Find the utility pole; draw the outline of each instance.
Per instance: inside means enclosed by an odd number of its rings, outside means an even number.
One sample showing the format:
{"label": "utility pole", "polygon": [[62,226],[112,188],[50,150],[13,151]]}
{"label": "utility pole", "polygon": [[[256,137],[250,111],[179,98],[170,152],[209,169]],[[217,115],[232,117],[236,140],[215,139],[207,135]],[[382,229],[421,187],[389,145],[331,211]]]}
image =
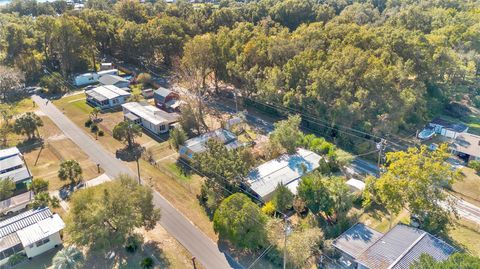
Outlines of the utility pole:
{"label": "utility pole", "polygon": [[283,269],[286,269],[287,253],[287,239],[289,234],[291,230],[287,216],[285,216],[284,219],[285,223],[284,234],[284,242],[283,265]]}
{"label": "utility pole", "polygon": [[235,106],[235,113],[238,114],[238,106],[237,97],[237,93],[235,89],[234,91]]}
{"label": "utility pole", "polygon": [[141,184],[140,170],[139,163],[139,158],[140,158],[139,156],[136,160],[137,168],[138,182],[140,186]]}
{"label": "utility pole", "polygon": [[381,160],[383,156],[383,152],[385,145],[385,140],[382,138],[380,142],[376,144],[376,147],[379,152],[378,156],[377,165],[377,166],[380,172],[380,170]]}

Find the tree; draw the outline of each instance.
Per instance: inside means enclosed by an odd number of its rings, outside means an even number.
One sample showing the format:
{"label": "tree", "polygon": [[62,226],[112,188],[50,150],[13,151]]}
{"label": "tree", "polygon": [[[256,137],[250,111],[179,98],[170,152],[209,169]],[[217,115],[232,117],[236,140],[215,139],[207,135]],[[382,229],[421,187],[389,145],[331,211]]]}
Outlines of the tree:
{"label": "tree", "polygon": [[425,146],[418,148],[411,148],[406,151],[390,152],[386,154],[386,172],[381,175],[378,179],[370,177],[366,182],[366,188],[364,194],[366,206],[374,202],[385,207],[390,214],[390,218],[399,213],[402,208],[408,209],[412,214],[418,216],[421,220],[421,224],[422,228],[434,233],[445,231],[450,220],[451,213],[455,213],[454,203],[451,198],[442,188],[444,186],[449,186],[459,179],[460,175],[458,171],[452,170],[446,159],[450,156],[447,144],[442,144],[436,151],[431,151]]}
{"label": "tree", "polygon": [[40,178],[34,178],[32,181],[32,182],[29,187],[30,190],[33,191],[34,194],[39,194],[39,193],[48,191],[49,182]]}
{"label": "tree", "polygon": [[273,142],[272,143],[278,142],[287,152],[288,154],[292,154],[296,153],[297,147],[303,134],[299,128],[301,120],[299,114],[294,116],[289,116],[287,120],[280,121],[275,123],[275,128],[270,137]]}
{"label": "tree", "polygon": [[140,263],[141,268],[144,269],[149,269],[153,268],[154,264],[154,262],[152,258],[148,257],[143,259],[142,259]]}
{"label": "tree", "polygon": [[265,245],[266,241],[266,233],[265,226],[267,218],[261,211],[259,207],[249,199],[246,195],[239,193],[235,193],[228,197],[223,201],[215,212],[213,220],[215,232],[219,234],[220,237],[228,240],[234,245],[240,248],[251,249],[255,249]]}
{"label": "tree", "polygon": [[150,74],[148,73],[140,73],[136,79],[137,82],[143,84],[141,85],[145,86],[150,83],[152,78]]}
{"label": "tree", "polygon": [[152,190],[145,186],[139,185],[137,181],[129,176],[122,175],[115,180],[93,187],[80,190],[72,195],[70,203],[70,210],[66,219],[67,226],[66,229],[70,237],[72,242],[79,246],[85,246],[90,248],[91,250],[104,252],[111,251],[116,251],[125,246],[128,238],[133,235],[137,228],[153,229],[160,217],[160,211],[154,208]]}
{"label": "tree", "polygon": [[65,246],[65,247],[56,253],[52,260],[53,268],[56,269],[74,269],[81,268],[84,257],[83,253],[80,250],[74,246]]}
{"label": "tree", "polygon": [[142,130],[140,126],[130,121],[122,121],[114,127],[113,132],[113,136],[115,139],[123,141],[127,143],[127,147],[130,149],[134,147],[135,142],[135,138],[141,136],[142,134]]}
{"label": "tree", "polygon": [[4,66],[0,66],[0,98],[3,102],[7,102],[14,101],[22,97],[23,92],[22,91],[24,78],[23,74],[19,70],[12,68]]}
{"label": "tree", "polygon": [[480,174],[480,161],[477,161],[473,160],[469,162],[468,165],[469,167],[473,169],[479,174]]}
{"label": "tree", "polygon": [[32,208],[42,208],[50,206],[50,207],[54,208],[58,208],[60,204],[59,205],[60,202],[57,197],[51,196],[50,197],[49,193],[44,191],[37,194],[35,194],[33,202],[29,205]]}
{"label": "tree", "polygon": [[299,231],[295,231],[290,235],[288,239],[287,250],[287,260],[290,265],[294,268],[305,268],[305,264],[309,258],[315,255],[319,248],[321,244],[323,237],[323,233],[321,229],[317,227],[312,228],[307,228]]}
{"label": "tree", "polygon": [[38,133],[38,127],[42,127],[43,126],[43,122],[39,116],[32,112],[27,112],[15,120],[14,126],[13,128],[15,132],[15,133],[25,135],[27,136],[28,140],[35,139],[36,137],[36,133]]}
{"label": "tree", "polygon": [[0,201],[2,201],[11,197],[16,188],[15,182],[12,179],[8,177],[7,177],[0,180]]}
{"label": "tree", "polygon": [[40,79],[40,85],[48,90],[48,92],[52,94],[61,93],[67,90],[63,81],[64,79],[61,74],[57,72],[54,72],[44,76]]}
{"label": "tree", "polygon": [[90,112],[90,117],[93,123],[97,123],[99,120],[99,114],[101,113],[101,109],[96,107]]}
{"label": "tree", "polygon": [[179,128],[175,128],[170,131],[170,137],[169,142],[170,140],[170,145],[173,146],[174,149],[178,151],[178,150],[182,144],[183,145],[187,139],[187,136],[183,129]]}
{"label": "tree", "polygon": [[200,125],[198,119],[197,113],[190,103],[188,101],[187,104],[183,106],[182,107],[179,120],[180,125],[185,132],[190,136],[192,136],[196,130],[197,134],[201,134]]}
{"label": "tree", "polygon": [[0,137],[3,147],[7,147],[8,137],[9,133],[13,130],[13,128],[10,122],[14,117],[16,115],[15,106],[11,105],[4,104],[0,104],[0,116],[2,121],[0,124]]}
{"label": "tree", "polygon": [[280,183],[279,183],[274,192],[272,200],[274,207],[280,212],[284,213],[288,210],[292,208],[293,204],[294,195],[293,194],[286,186]]}
{"label": "tree", "polygon": [[60,168],[58,172],[58,177],[63,181],[70,180],[70,181],[72,185],[82,180],[82,169],[80,165],[77,161],[73,160],[67,160],[65,161],[64,161],[60,164]]}
{"label": "tree", "polygon": [[434,269],[432,268],[439,269],[476,269],[480,268],[480,258],[471,255],[466,253],[455,253],[446,259],[447,260],[439,261],[435,260],[433,257],[427,254],[422,254],[419,260],[413,262],[410,266],[411,269]]}
{"label": "tree", "polygon": [[306,206],[313,214],[317,214],[323,211],[327,216],[331,216],[333,212],[334,202],[330,195],[327,185],[326,180],[322,176],[317,173],[312,173],[302,178],[297,188],[298,195],[301,199],[305,201]]}

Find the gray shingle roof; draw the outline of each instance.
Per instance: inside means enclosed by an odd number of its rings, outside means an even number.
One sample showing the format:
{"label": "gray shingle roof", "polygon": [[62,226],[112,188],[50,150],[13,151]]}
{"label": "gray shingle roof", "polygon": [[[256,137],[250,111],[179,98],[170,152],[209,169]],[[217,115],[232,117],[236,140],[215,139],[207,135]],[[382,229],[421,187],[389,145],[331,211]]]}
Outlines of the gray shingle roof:
{"label": "gray shingle roof", "polygon": [[361,254],[379,239],[383,234],[367,226],[362,223],[357,223],[333,241],[333,246],[338,249],[346,253],[352,257],[357,258]]}

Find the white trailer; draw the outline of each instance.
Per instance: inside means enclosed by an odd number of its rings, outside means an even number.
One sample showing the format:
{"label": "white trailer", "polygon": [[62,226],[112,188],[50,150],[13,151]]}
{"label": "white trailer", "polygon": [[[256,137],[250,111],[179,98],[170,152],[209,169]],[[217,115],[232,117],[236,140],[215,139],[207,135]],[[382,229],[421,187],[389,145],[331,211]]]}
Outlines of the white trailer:
{"label": "white trailer", "polygon": [[74,85],[79,87],[91,84],[97,83],[98,81],[99,76],[98,73],[85,73],[79,75],[74,78]]}

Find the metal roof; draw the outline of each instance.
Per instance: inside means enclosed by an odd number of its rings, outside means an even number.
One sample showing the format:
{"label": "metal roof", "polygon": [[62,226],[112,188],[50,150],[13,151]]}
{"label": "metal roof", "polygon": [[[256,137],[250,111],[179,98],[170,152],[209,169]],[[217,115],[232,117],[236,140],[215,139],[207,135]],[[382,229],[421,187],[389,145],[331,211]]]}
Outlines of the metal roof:
{"label": "metal roof", "polygon": [[164,102],[165,98],[170,94],[174,92],[173,91],[163,87],[161,87],[154,91],[154,93],[155,99],[160,100],[158,101]]}
{"label": "metal roof", "polygon": [[41,208],[39,209],[32,209],[10,218],[0,222],[0,239],[12,233],[14,233],[24,228],[34,224],[42,220],[52,216],[52,213],[49,208]]}
{"label": "metal roof", "polygon": [[58,232],[64,228],[65,228],[65,224],[58,214],[53,214],[53,215],[34,224],[24,228],[24,229],[18,231],[17,234],[20,240],[24,246],[27,246],[38,241]]}
{"label": "metal roof", "polygon": [[101,84],[106,85],[114,85],[119,82],[129,83],[127,82],[130,82],[126,79],[116,75],[107,74],[100,77],[98,80]]}
{"label": "metal roof", "polygon": [[439,258],[448,257],[449,253],[453,253],[454,249],[444,242],[435,238],[426,232],[422,230],[401,224],[398,224],[379,239],[361,254],[356,260],[360,264],[368,268],[373,269],[408,268],[408,265],[423,253],[432,253],[434,258]]}
{"label": "metal roof", "polygon": [[451,148],[458,152],[460,152],[472,156],[476,157],[480,157],[480,136],[475,135],[467,133],[460,133],[462,134],[458,134],[451,145]]}
{"label": "metal roof", "polygon": [[17,147],[10,147],[12,148],[1,149],[0,152],[0,160],[11,157],[17,155],[21,155],[21,154]]}
{"label": "metal roof", "polygon": [[449,129],[459,133],[464,132],[468,130],[468,126],[462,123],[453,123],[449,121],[445,120],[441,118],[436,118],[429,123],[441,126],[447,129]]}
{"label": "metal roof", "polygon": [[231,132],[227,130],[221,128],[214,131],[206,133],[188,140],[184,143],[183,147],[194,153],[198,153],[202,152],[206,150],[206,142],[210,139],[215,139],[226,145],[230,149],[236,148],[241,145],[235,142],[237,137]]}
{"label": "metal roof", "polygon": [[17,167],[24,164],[23,160],[22,159],[19,155],[14,155],[14,156],[0,160],[0,173],[3,171],[8,169]]}
{"label": "metal roof", "polygon": [[86,94],[92,97],[97,100],[101,101],[105,100],[112,99],[122,96],[128,96],[132,95],[128,92],[117,87],[113,85],[104,85],[95,88],[91,90],[86,91]]}
{"label": "metal roof", "polygon": [[420,240],[405,252],[390,268],[393,269],[411,269],[410,265],[415,261],[419,261],[421,254],[427,254],[433,257],[436,261],[441,261],[445,260],[456,251],[453,247],[441,240],[435,237],[428,233],[426,233]]}
{"label": "metal roof", "polygon": [[338,249],[354,258],[356,258],[377,241],[383,234],[367,226],[362,223],[357,223],[342,234],[333,241],[333,246]]}
{"label": "metal roof", "polygon": [[[276,159],[267,162],[250,171],[246,179],[252,190],[260,196],[264,198],[271,194],[275,189],[279,183],[281,183],[287,186],[290,184],[299,184],[294,182],[299,180],[303,175],[310,172],[319,167],[319,162],[322,157],[314,152],[305,149],[299,148],[296,154],[290,155],[285,154]],[[291,190],[296,194],[296,188],[291,187]]]}
{"label": "metal roof", "polygon": [[12,197],[2,201],[0,201],[0,210],[3,210],[14,207],[21,204],[25,204],[31,200],[33,196],[33,192],[29,191]]}
{"label": "metal roof", "polygon": [[356,178],[350,178],[347,182],[346,180],[346,184],[352,188],[359,191],[363,191],[365,188],[365,183],[363,181],[355,179]]}
{"label": "metal roof", "polygon": [[176,118],[177,113],[170,113],[176,115],[170,115],[166,112],[161,110],[154,106],[146,104],[142,104],[137,102],[130,102],[121,105],[126,111],[135,115],[140,118],[149,122],[153,124],[153,125],[166,124],[176,121],[177,117]]}
{"label": "metal roof", "polygon": [[25,179],[29,179],[32,177],[28,169],[24,166],[21,167],[21,168],[10,171],[6,173],[1,174],[0,177],[1,179],[9,177],[10,178],[15,182],[24,181]]}
{"label": "metal roof", "polygon": [[17,234],[18,233],[12,233],[0,239],[0,252],[4,250],[8,249],[19,244],[21,244],[21,242]]}

